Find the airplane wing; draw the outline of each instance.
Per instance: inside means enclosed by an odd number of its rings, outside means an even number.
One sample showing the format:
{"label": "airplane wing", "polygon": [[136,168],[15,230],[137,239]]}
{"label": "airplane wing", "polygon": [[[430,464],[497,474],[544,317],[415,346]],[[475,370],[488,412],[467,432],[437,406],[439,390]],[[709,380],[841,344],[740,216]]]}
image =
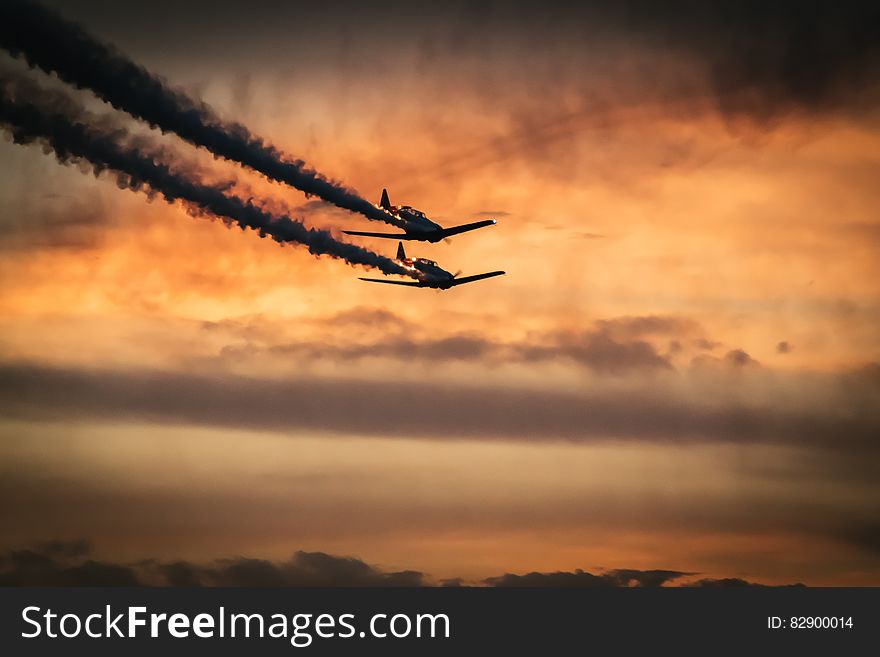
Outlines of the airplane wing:
{"label": "airplane wing", "polygon": [[444,239],[462,233],[478,229],[487,226],[496,224],[496,220],[484,220],[433,231],[429,231],[418,233],[386,233],[343,230],[344,234],[359,236],[394,239],[408,241],[424,241]]}
{"label": "airplane wing", "polygon": [[425,287],[419,282],[411,282],[391,280],[359,277],[359,280],[388,284],[393,284],[397,285],[410,286]]}
{"label": "airplane wing", "polygon": [[452,285],[455,286],[488,278],[503,275],[507,272],[504,271],[495,271],[491,272],[454,279]]}
{"label": "airplane wing", "polygon": [[485,220],[446,228],[439,231],[444,238],[477,229],[487,226],[496,224],[496,222],[493,218],[492,220]]}
{"label": "airplane wing", "polygon": [[375,232],[349,231],[346,230],[341,232],[345,233],[343,234],[362,236],[384,238],[388,238],[400,240],[418,240],[419,237],[404,233],[379,233]]}

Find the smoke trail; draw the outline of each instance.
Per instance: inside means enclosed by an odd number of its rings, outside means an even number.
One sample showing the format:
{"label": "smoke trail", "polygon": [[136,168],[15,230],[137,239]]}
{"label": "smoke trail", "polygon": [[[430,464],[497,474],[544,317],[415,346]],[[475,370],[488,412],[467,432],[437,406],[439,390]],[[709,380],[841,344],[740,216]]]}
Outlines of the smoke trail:
{"label": "smoke trail", "polygon": [[344,260],[350,264],[375,268],[386,274],[408,274],[405,270],[390,259],[358,246],[336,240],[328,231],[305,227],[300,221],[271,213],[224,191],[228,186],[219,184],[211,185],[196,181],[189,176],[156,160],[156,156],[136,147],[125,130],[118,127],[96,127],[72,99],[60,93],[49,95],[27,81],[0,78],[0,123],[17,144],[40,142],[51,148],[61,163],[89,162],[96,175],[106,170],[115,173],[119,187],[158,193],[170,204],[180,200],[192,214],[211,214],[237,223],[242,229],[250,228],[281,243],[293,242],[307,245],[313,255],[327,255]]}
{"label": "smoke trail", "polygon": [[224,122],[203,102],[194,100],[182,92],[171,88],[161,79],[108,46],[94,39],[80,27],[48,9],[24,0],[3,0],[0,4],[0,45],[14,56],[21,56],[32,66],[42,69],[79,88],[87,88],[117,109],[124,111],[163,131],[172,132],[191,143],[205,148],[216,156],[233,161],[259,172],[273,180],[287,184],[309,195],[313,195],[344,209],[361,214],[371,219],[400,226],[401,222],[352,191],[306,167],[303,161],[293,159],[237,123]]}

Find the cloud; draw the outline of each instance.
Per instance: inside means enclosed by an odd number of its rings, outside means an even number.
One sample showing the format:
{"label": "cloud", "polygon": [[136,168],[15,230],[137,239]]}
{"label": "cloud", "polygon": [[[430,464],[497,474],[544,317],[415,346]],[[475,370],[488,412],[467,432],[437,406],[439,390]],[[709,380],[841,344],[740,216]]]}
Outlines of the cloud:
{"label": "cloud", "polygon": [[543,337],[538,336],[534,343],[517,345],[512,348],[512,358],[528,361],[568,359],[598,372],[611,373],[621,373],[630,371],[667,370],[673,367],[668,357],[660,354],[657,348],[650,340],[661,337],[675,339],[701,333],[702,329],[697,322],[689,318],[672,316],[647,315],[643,316],[628,316],[597,320],[592,328],[579,332],[560,332]]}
{"label": "cloud", "polygon": [[56,540],[31,549],[13,550],[0,557],[0,586],[136,586],[141,583],[131,567],[89,559],[77,559],[84,556],[83,547],[88,544],[83,541],[65,542]]}
{"label": "cloud", "polygon": [[876,89],[880,48],[877,5],[868,2],[816,3],[779,2],[771,4],[748,0],[723,7],[685,0],[661,7],[649,2],[638,2],[621,11],[634,32],[645,34],[655,48],[662,44],[704,62],[719,110],[729,116],[746,115],[755,120],[769,120],[782,113],[794,110],[822,112],[853,105],[863,107]]}
{"label": "cloud", "polygon": [[692,365],[699,367],[721,367],[733,370],[760,367],[760,363],[749,354],[742,349],[731,349],[721,358],[705,354],[695,357],[692,361]]}
{"label": "cloud", "polygon": [[[153,140],[132,135],[121,122],[107,115],[95,116],[90,114],[71,96],[60,90],[43,88],[25,77],[9,72],[0,77],[0,126],[18,144],[40,144],[62,164],[83,166],[97,175],[106,172],[114,178],[118,186],[160,197],[170,204],[180,203],[193,216],[213,215],[221,219],[228,225],[255,230],[262,237],[268,237],[281,244],[305,245],[313,255],[325,255],[343,260],[352,265],[365,265],[389,274],[406,274],[400,265],[388,258],[353,244],[337,240],[328,230],[306,227],[302,222],[285,215],[276,215],[228,191],[229,183],[207,183],[178,162],[169,163],[171,151],[161,147],[155,149]],[[41,14],[43,10],[28,5],[24,6]]]}
{"label": "cloud", "polygon": [[0,213],[0,251],[44,249],[88,250],[100,245],[107,227],[112,224],[100,194],[94,190],[80,194],[72,198],[67,198],[57,195],[45,195],[37,200],[33,197],[31,189],[22,188],[17,191],[10,208]]}
{"label": "cloud", "polygon": [[12,550],[0,557],[0,586],[137,586],[152,585],[193,587],[198,586],[258,587],[281,586],[312,587],[400,587],[423,586],[430,584],[423,573],[415,571],[385,572],[355,558],[334,556],[321,552],[297,551],[288,561],[278,562],[242,557],[218,560],[204,565],[180,560],[165,563],[147,559],[134,564],[120,564],[93,560],[88,557],[87,542],[82,540],[69,542],[55,540],[30,549]]}
{"label": "cloud", "polygon": [[364,327],[384,329],[393,328],[411,328],[412,323],[395,313],[385,308],[364,306],[358,306],[335,314],[321,320],[321,323],[335,326],[350,327]]}
{"label": "cloud", "polygon": [[[387,338],[371,343],[359,344],[326,345],[308,342],[276,345],[267,349],[270,353],[278,355],[292,355],[315,359],[330,358],[340,360],[370,358],[391,358],[405,360],[447,361],[452,360],[474,360],[490,354],[494,349],[494,344],[476,336],[459,335],[435,339],[417,340],[402,336]],[[380,317],[378,321],[382,324],[385,320]]]}
{"label": "cloud", "polygon": [[[441,45],[435,66],[441,80],[446,59],[477,59],[482,53],[491,72],[473,75],[483,88],[454,91],[484,99],[486,111],[499,115],[488,134],[475,133],[466,146],[439,159],[429,175],[459,179],[493,165],[515,162],[555,180],[587,176],[570,165],[575,162],[608,185],[625,185],[632,194],[635,180],[644,185],[647,177],[674,168],[688,171],[701,168],[718,156],[722,142],[709,145],[694,135],[719,116],[730,134],[760,139],[790,117],[798,120],[841,115],[871,116],[880,92],[878,32],[867,25],[880,19],[876,7],[844,2],[842,6],[818,3],[760,3],[748,0],[723,7],[686,0],[658,5],[644,1],[622,3],[573,3],[571,8],[548,2],[532,8],[514,5],[506,11],[487,12],[453,28],[441,19],[434,22],[434,31],[458,29],[468,36],[455,35],[455,55],[446,55]],[[689,120],[692,131],[686,136],[659,127],[646,138],[634,136],[647,121]],[[584,132],[600,136],[602,148],[589,152],[579,147]],[[524,97],[484,82],[492,77],[526,91]],[[508,100],[499,108],[496,98],[503,93]],[[401,30],[423,35],[416,25]],[[626,157],[635,148],[639,158]],[[482,48],[490,49],[492,54],[475,52]]]}
{"label": "cloud", "polygon": [[227,358],[234,359],[245,354],[267,353],[276,356],[285,354],[302,357],[327,358],[358,358],[368,356],[368,344],[356,342],[375,335],[386,336],[412,332],[419,327],[413,322],[385,308],[366,306],[358,306],[329,315],[300,318],[296,324],[313,329],[326,340],[333,335],[342,334],[343,340],[339,347],[326,343],[283,341],[284,327],[263,314],[248,314],[198,322],[201,331],[227,341],[223,353]]}
{"label": "cloud", "polygon": [[672,365],[666,357],[660,355],[652,344],[643,340],[618,340],[603,329],[583,333],[558,336],[553,344],[517,345],[511,350],[514,358],[531,362],[562,359],[568,359],[599,372],[618,373],[633,370],[671,369]]}
{"label": "cloud", "polygon": [[[310,196],[316,196],[352,212],[358,212],[371,219],[398,225],[396,220],[337,181],[330,179],[307,167],[304,162],[287,155],[239,123],[225,122],[199,98],[193,98],[128,58],[119,51],[89,34],[83,27],[38,4],[20,3],[13,8],[0,7],[5,29],[0,34],[0,45],[11,54],[79,89],[88,89],[114,107],[148,123],[163,132],[173,132],[186,141],[206,149],[215,155],[261,173],[271,180],[284,183]],[[109,168],[110,162],[93,160],[91,155],[78,153],[102,168]],[[263,226],[265,232],[271,233],[270,226]],[[35,108],[28,108],[26,113],[33,113]],[[151,186],[160,192],[154,181]],[[327,245],[329,235],[322,240]]]}
{"label": "cloud", "polygon": [[848,541],[853,545],[859,548],[880,556],[880,521],[872,523],[861,524],[841,530],[841,537]]}
{"label": "cloud", "polygon": [[[578,569],[572,572],[561,571],[553,572],[532,572],[524,575],[506,574],[499,577],[491,577],[484,580],[485,584],[496,587],[544,587],[567,588],[650,587],[660,587],[672,584],[686,587],[709,588],[762,587],[767,585],[747,581],[739,578],[701,579],[694,582],[678,582],[683,578],[691,577],[697,573],[668,570],[644,570],[622,569],[610,570],[597,575]],[[802,584],[791,584],[786,586],[805,586]]]}
{"label": "cloud", "polygon": [[560,571],[547,573],[533,572],[523,575],[517,575],[508,573],[498,577],[491,577],[484,580],[487,585],[498,587],[548,587],[581,588],[612,587],[656,587],[663,586],[680,578],[694,574],[692,573],[668,570],[645,570],[623,569],[611,570],[597,575],[578,569],[573,572]]}
{"label": "cloud", "polygon": [[[832,4],[785,1],[771,4],[750,0],[722,6],[686,0],[662,4],[638,1],[583,11],[598,18],[597,24],[614,31],[617,37],[636,45],[641,37],[649,52],[671,51],[703,66],[707,84],[720,112],[728,117],[747,117],[756,122],[771,122],[783,114],[793,111],[818,113],[854,109],[867,110],[876,95],[880,69],[880,13],[875,3],[857,0]],[[675,92],[687,87],[670,85]]]}
{"label": "cloud", "polygon": [[[662,355],[650,340],[663,336],[687,336],[701,331],[697,323],[687,318],[654,316],[618,318],[598,321],[590,328],[579,331],[559,331],[533,334],[518,342],[497,342],[472,333],[463,333],[441,337],[419,337],[419,326],[387,310],[367,307],[359,307],[319,321],[320,325],[335,329],[361,328],[357,334],[346,331],[341,342],[292,342],[260,344],[253,341],[229,345],[222,352],[224,357],[232,360],[244,355],[250,356],[262,352],[275,356],[281,355],[314,360],[354,360],[368,358],[389,358],[410,362],[415,360],[433,362],[478,360],[491,364],[530,363],[568,360],[597,372],[609,374],[622,374],[633,371],[668,370],[674,368],[668,356]],[[378,330],[383,335],[373,342],[359,341],[365,328]]]}
{"label": "cloud", "polygon": [[596,321],[597,330],[620,339],[632,339],[652,335],[685,335],[700,331],[699,325],[695,320],[684,317],[656,315],[647,315],[643,316],[626,316]]}
{"label": "cloud", "polygon": [[[336,556],[322,552],[297,551],[287,561],[273,561],[240,556],[202,564],[181,560],[165,562],[147,558],[131,565],[93,560],[78,549],[88,541],[55,541],[29,549],[12,550],[0,555],[0,586],[152,586],[197,587],[421,587],[429,586],[458,587],[469,585],[464,578],[452,578],[436,581],[427,574],[415,570],[385,571],[356,558]],[[564,587],[568,588],[659,587],[675,584],[696,573],[671,570],[613,569],[597,575],[578,569],[572,572],[533,572],[523,575],[509,574],[483,579],[479,584],[494,587]],[[685,586],[711,587],[760,586],[740,579],[703,579]],[[67,543],[71,548],[57,549]]]}
{"label": "cloud", "polygon": [[483,385],[462,386],[427,380],[417,383],[400,380],[372,381],[301,376],[282,380],[256,379],[227,374],[208,376],[167,372],[60,369],[9,363],[0,365],[0,412],[10,418],[57,419],[86,418],[292,431],[320,431],[389,437],[460,438],[544,441],[557,439],[588,441],[615,438],[638,441],[703,441],[816,445],[837,449],[875,449],[880,423],[873,405],[856,390],[843,401],[848,407],[812,406],[797,410],[774,408],[772,400],[749,403],[712,394],[702,402],[690,399],[685,403],[665,391],[634,390],[624,393],[614,390],[569,392]]}
{"label": "cloud", "polygon": [[733,367],[743,367],[757,365],[757,361],[752,358],[748,353],[741,349],[735,349],[730,351],[725,355],[724,360],[727,364]]}
{"label": "cloud", "polygon": [[52,556],[67,558],[73,558],[87,555],[92,550],[89,542],[83,539],[65,541],[63,540],[54,540],[44,543],[36,548],[39,553]]}
{"label": "cloud", "polygon": [[356,558],[334,556],[326,553],[297,551],[289,561],[279,562],[242,557],[218,560],[204,567],[177,561],[160,569],[176,586],[189,582],[205,586],[222,586],[241,587],[245,586],[350,587],[400,587],[423,586],[427,584],[424,573],[415,571],[384,572]]}
{"label": "cloud", "polygon": [[863,365],[852,373],[852,377],[858,384],[866,383],[880,388],[880,362],[873,362]]}
{"label": "cloud", "polygon": [[[734,588],[757,587],[765,587],[766,585],[748,581],[740,578],[721,578],[719,579],[701,579],[695,582],[685,585],[698,588]],[[790,587],[801,587],[805,585],[798,583],[796,584],[784,585]]]}
{"label": "cloud", "polygon": [[440,587],[449,588],[459,588],[466,585],[464,580],[461,578],[456,577],[456,578],[443,579],[438,583]]}

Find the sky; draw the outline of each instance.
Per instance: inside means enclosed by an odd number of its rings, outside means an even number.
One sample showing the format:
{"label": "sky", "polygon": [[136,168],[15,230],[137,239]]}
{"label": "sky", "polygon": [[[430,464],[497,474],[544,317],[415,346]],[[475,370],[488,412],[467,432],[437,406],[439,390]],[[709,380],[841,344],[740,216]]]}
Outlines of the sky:
{"label": "sky", "polygon": [[[814,585],[880,585],[880,213],[879,24],[871,5],[651,3],[561,5],[543,4],[243,3],[73,2],[47,3],[165,80],[375,203],[386,187],[392,203],[414,205],[445,226],[493,217],[498,224],[436,244],[409,243],[406,251],[467,275],[503,268],[505,276],[440,292],[361,283],[375,272],[275,242],[119,186],[113,178],[59,162],[39,147],[0,140],[0,540],[0,584],[26,549],[48,561],[114,564],[146,581],[171,581],[170,563],[207,583],[230,583],[233,564],[263,564],[267,580],[300,583],[319,554],[367,582],[509,584],[513,575],[567,573],[576,581],[641,582],[620,573],[662,571],[669,585],[711,580]],[[71,91],[80,102],[166,148],[180,165],[320,228],[376,230],[377,225],[148,128],[83,91]],[[0,51],[0,74],[21,73],[50,88],[59,82]],[[394,241],[349,238],[391,258]]]}

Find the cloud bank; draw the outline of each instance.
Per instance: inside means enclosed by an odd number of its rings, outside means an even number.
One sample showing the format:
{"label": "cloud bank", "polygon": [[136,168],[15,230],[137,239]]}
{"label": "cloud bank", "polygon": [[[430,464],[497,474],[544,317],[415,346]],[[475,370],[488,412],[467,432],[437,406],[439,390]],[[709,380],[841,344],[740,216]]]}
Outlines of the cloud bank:
{"label": "cloud bank", "polygon": [[[25,549],[10,550],[0,556],[0,586],[165,586],[188,587],[397,587],[434,586],[438,584],[427,574],[413,570],[388,572],[356,558],[335,556],[322,552],[297,551],[289,560],[279,562],[243,557],[220,559],[203,565],[182,560],[168,561],[145,559],[133,564],[124,564],[94,559],[88,541],[54,541]],[[506,574],[485,579],[471,585],[501,587],[662,587],[696,574],[669,570],[614,569],[595,575],[579,569],[573,572],[531,573],[524,575]],[[693,585],[725,587],[754,585],[741,579],[702,579]],[[464,580],[455,578],[438,583],[442,586],[467,584]]]}
{"label": "cloud bank", "polygon": [[394,437],[469,438],[541,441],[552,440],[594,441],[612,438],[635,441],[795,444],[840,449],[876,449],[876,436],[880,434],[880,421],[867,399],[857,398],[846,409],[833,407],[786,410],[767,404],[746,403],[735,398],[682,401],[658,392],[635,391],[622,396],[617,390],[576,392],[456,385],[428,381],[417,385],[404,381],[301,377],[278,380],[246,378],[230,374],[207,376],[168,372],[67,369],[7,363],[0,365],[0,411],[8,417],[45,420],[79,418],[147,421],[288,431],[305,430]]}

